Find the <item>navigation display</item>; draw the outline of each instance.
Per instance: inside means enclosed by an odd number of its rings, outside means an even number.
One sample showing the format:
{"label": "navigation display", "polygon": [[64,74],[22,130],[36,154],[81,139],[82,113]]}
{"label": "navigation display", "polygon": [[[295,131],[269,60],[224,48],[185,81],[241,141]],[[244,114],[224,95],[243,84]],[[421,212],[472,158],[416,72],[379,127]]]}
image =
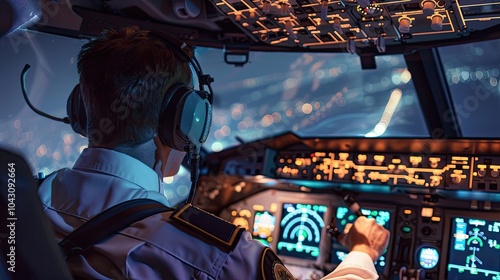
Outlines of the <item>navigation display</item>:
{"label": "navigation display", "polygon": [[466,279],[470,280],[479,279],[500,279],[500,221],[489,220],[477,218],[459,217],[454,217],[451,221],[450,239],[448,249],[447,279]]}
{"label": "navigation display", "polygon": [[321,238],[321,232],[325,225],[324,220],[324,215],[327,211],[327,207],[322,205],[302,204],[284,203],[282,206],[282,215],[280,223],[280,232],[277,247],[277,251],[278,255],[295,257],[297,258],[314,260],[319,256],[320,252],[319,246]]}
{"label": "navigation display", "polygon": [[[382,225],[385,229],[391,230],[391,212],[387,210],[383,209],[374,209],[362,208],[361,211],[363,215],[369,218],[374,218],[378,224]],[[336,218],[337,227],[342,233],[348,223],[354,223],[355,219],[357,218],[356,214],[352,212],[346,207],[341,206],[337,208]],[[349,252],[347,248],[342,245],[334,239],[332,239],[332,248],[330,258],[330,262],[334,264],[339,264],[346,257]],[[385,251],[374,264],[378,272],[383,272],[388,264],[387,261],[387,248]]]}
{"label": "navigation display", "polygon": [[272,234],[275,228],[276,217],[270,213],[266,211],[256,211],[254,221],[252,233],[253,239],[259,240],[262,243],[268,246],[271,240],[272,242]]}

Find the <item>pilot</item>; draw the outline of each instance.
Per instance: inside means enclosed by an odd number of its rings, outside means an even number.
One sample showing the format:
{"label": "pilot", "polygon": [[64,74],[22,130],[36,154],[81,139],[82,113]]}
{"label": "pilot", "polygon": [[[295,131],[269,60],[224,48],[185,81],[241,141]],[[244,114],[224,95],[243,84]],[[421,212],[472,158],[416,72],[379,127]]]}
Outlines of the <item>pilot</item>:
{"label": "pilot", "polygon": [[[192,89],[192,82],[199,73],[192,74],[192,52],[189,47],[166,38],[167,34],[144,30],[134,27],[126,27],[119,30],[107,30],[102,36],[83,45],[78,57],[77,69],[80,76],[79,91],[84,113],[81,133],[88,137],[88,147],[81,154],[73,166],[53,173],[40,184],[39,193],[45,211],[54,226],[56,239],[60,240],[93,217],[113,206],[132,199],[148,198],[172,207],[163,193],[162,177],[176,175],[187,151],[180,143],[194,138],[176,139],[183,108],[190,105],[187,98],[206,106],[203,93]],[[252,239],[250,234],[223,220],[209,227],[228,228],[238,233],[228,240],[216,234],[207,234],[211,228],[189,227],[190,220],[180,222],[172,218],[173,212],[167,211],[155,214],[132,224],[127,228],[82,252],[68,257],[67,263],[74,277],[81,279],[295,279],[271,249]],[[337,269],[324,279],[378,279],[373,263],[387,246],[389,233],[371,219],[362,217],[357,219],[348,233],[339,238],[351,251]],[[203,220],[211,214],[198,211]]]}

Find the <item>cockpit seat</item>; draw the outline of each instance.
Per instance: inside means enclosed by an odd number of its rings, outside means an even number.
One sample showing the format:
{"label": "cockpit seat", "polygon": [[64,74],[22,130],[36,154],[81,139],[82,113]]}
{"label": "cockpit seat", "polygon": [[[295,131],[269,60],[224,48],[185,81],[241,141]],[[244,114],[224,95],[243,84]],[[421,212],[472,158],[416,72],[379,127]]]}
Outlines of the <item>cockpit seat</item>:
{"label": "cockpit seat", "polygon": [[16,280],[33,279],[72,279],[59,247],[53,237],[51,226],[42,210],[42,206],[37,193],[37,185],[30,167],[26,161],[21,155],[10,148],[0,147],[0,217],[1,221],[0,232],[0,247],[2,259],[0,269],[0,279]]}

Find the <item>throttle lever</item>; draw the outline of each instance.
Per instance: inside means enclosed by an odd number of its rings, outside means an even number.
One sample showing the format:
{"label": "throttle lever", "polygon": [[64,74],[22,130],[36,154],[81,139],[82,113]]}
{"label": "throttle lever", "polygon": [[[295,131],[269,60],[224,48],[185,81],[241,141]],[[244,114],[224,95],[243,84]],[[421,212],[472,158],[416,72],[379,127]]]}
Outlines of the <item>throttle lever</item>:
{"label": "throttle lever", "polygon": [[[361,212],[361,208],[360,206],[354,199],[350,194],[346,194],[343,198],[344,203],[346,204],[350,211],[354,212],[358,217],[363,216],[364,216]],[[337,217],[333,216],[330,222],[330,224],[326,226],[327,233],[331,235],[334,238],[338,240],[339,236],[340,237],[341,233],[337,226],[336,225],[336,218]]]}

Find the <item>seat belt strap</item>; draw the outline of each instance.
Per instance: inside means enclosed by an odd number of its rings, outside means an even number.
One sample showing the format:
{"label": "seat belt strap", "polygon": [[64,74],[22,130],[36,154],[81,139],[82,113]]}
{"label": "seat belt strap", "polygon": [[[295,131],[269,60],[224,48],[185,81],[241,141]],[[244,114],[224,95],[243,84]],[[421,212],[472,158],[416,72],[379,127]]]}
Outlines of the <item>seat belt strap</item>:
{"label": "seat belt strap", "polygon": [[175,210],[151,199],[135,199],[126,201],[109,208],[95,216],[72,232],[59,242],[61,248],[66,259],[73,253],[81,253],[90,246],[99,242],[122,230],[136,222],[158,213]]}

